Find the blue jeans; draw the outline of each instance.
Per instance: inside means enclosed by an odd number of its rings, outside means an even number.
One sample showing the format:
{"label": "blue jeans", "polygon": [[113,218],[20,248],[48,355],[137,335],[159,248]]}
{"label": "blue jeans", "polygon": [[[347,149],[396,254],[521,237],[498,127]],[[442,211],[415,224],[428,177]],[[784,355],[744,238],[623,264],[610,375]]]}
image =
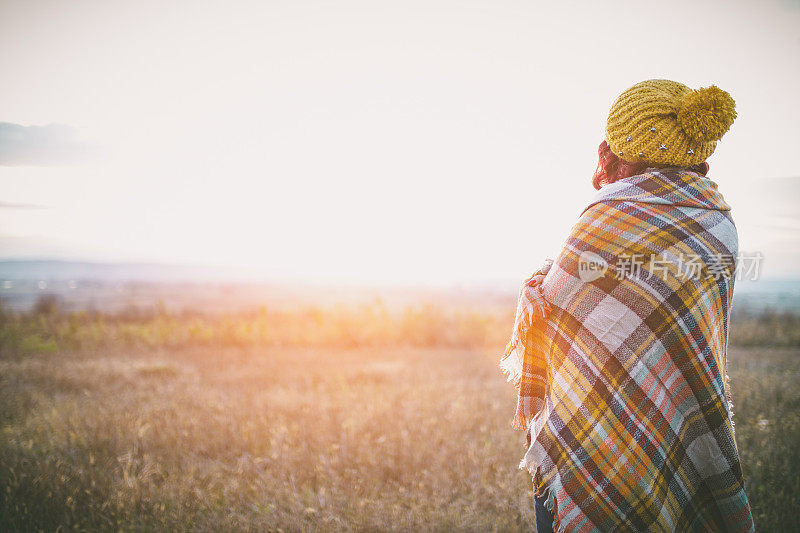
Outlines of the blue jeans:
{"label": "blue jeans", "polygon": [[554,519],[550,511],[549,512],[546,506],[547,498],[543,496],[535,496],[535,510],[537,533],[553,533],[553,525]]}

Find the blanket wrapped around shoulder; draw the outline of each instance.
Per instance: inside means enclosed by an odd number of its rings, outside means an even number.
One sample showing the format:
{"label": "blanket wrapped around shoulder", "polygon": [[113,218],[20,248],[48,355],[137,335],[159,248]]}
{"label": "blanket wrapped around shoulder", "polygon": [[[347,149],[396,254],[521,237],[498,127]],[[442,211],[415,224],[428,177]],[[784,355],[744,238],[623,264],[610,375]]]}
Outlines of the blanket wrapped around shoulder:
{"label": "blanket wrapped around shoulder", "polygon": [[522,288],[514,333],[500,365],[519,390],[515,426],[530,431],[530,445],[520,466],[532,472],[536,495],[546,495],[558,531],[750,531],[754,528],[735,442],[726,365],[729,312],[735,275],[738,238],[728,207],[712,180],[685,169],[649,169],[645,173],[604,186],[582,214],[554,263],[533,276]]}

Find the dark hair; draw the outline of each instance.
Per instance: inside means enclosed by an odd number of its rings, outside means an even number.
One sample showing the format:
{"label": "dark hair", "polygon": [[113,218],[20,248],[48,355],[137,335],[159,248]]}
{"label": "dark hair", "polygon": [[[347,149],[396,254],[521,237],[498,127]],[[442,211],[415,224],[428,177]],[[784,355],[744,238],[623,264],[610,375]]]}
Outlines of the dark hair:
{"label": "dark hair", "polygon": [[[597,167],[592,178],[592,185],[598,190],[604,185],[616,182],[616,181],[643,173],[646,168],[664,168],[666,165],[660,165],[643,161],[632,162],[621,159],[615,154],[604,140],[600,145],[598,151],[599,158]],[[698,164],[687,167],[687,169],[705,176],[709,170],[709,166],[707,162],[703,162]]]}

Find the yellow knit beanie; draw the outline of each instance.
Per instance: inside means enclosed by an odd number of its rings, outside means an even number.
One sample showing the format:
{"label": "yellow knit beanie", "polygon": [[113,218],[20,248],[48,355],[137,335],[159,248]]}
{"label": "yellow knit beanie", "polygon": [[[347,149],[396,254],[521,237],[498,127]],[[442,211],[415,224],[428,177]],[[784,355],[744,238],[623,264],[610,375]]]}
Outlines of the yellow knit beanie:
{"label": "yellow knit beanie", "polygon": [[624,91],[611,106],[606,128],[606,140],[611,149],[621,158],[628,161],[643,161],[661,165],[690,166],[705,161],[715,150],[717,142],[729,129],[737,115],[734,101],[728,93],[715,86],[693,90],[678,82],[660,79],[654,79],[641,82]]}

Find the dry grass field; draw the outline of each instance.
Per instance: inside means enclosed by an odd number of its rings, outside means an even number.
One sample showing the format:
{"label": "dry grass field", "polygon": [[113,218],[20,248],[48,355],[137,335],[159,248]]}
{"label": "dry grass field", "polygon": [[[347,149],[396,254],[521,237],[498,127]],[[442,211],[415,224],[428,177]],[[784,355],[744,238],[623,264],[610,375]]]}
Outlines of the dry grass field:
{"label": "dry grass field", "polygon": [[[292,531],[331,530],[517,531],[532,528],[532,496],[527,475],[515,468],[523,451],[523,436],[509,428],[515,394],[497,369],[497,357],[510,324],[505,317],[446,316],[429,309],[391,318],[373,314],[372,324],[357,313],[330,326],[333,316],[320,312],[312,322],[284,316],[282,326],[273,330],[265,324],[281,324],[279,316],[255,315],[237,320],[155,317],[132,319],[52,315],[41,309],[37,315],[4,316],[0,336],[0,529],[11,531],[102,530]],[[729,353],[739,446],[757,526],[762,531],[796,530],[800,503],[800,349],[733,347]]]}

